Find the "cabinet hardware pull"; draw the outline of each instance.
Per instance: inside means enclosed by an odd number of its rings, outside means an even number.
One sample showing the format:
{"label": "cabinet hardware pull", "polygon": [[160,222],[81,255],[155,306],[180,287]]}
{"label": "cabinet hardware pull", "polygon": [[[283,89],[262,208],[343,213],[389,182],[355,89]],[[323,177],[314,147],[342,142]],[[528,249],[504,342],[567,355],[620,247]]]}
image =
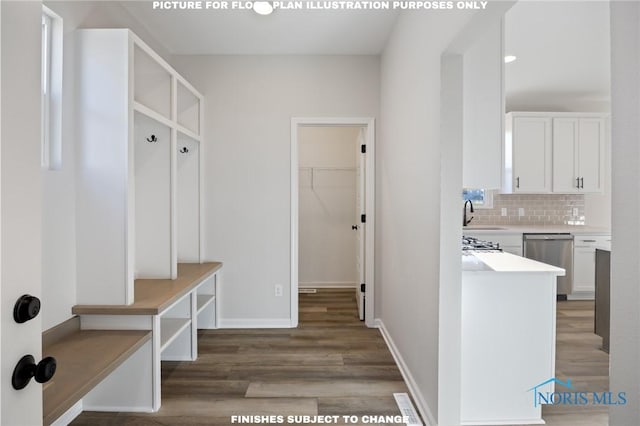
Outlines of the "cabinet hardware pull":
{"label": "cabinet hardware pull", "polygon": [[580,240],[583,242],[595,243],[597,241],[595,240]]}
{"label": "cabinet hardware pull", "polygon": [[520,178],[518,177],[516,177],[516,188],[519,188],[520,186]]}
{"label": "cabinet hardware pull", "polygon": [[576,179],[576,186],[579,190],[580,186],[580,179],[578,176]]}
{"label": "cabinet hardware pull", "polygon": [[581,185],[580,186],[582,190],[584,187],[584,178],[582,177],[580,178],[581,182]]}

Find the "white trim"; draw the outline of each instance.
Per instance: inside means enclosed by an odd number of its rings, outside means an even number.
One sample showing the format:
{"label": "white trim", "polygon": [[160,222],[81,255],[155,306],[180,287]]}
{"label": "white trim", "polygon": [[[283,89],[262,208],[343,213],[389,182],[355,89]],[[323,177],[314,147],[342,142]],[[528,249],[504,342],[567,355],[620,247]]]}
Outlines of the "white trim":
{"label": "white trim", "polygon": [[420,390],[408,367],[381,319],[375,319],[375,325],[380,331],[384,340],[398,367],[422,418],[426,423],[427,426],[438,425],[432,412]]}
{"label": "white trim", "polygon": [[239,329],[262,328],[292,328],[290,318],[258,319],[245,318],[237,319],[227,319],[221,318],[219,321],[219,326],[216,328],[226,329]]}
{"label": "white trim", "polygon": [[545,424],[544,420],[537,419],[525,420],[519,419],[517,420],[505,420],[487,421],[477,422],[479,421],[461,422],[461,425],[489,426],[510,425],[522,425],[541,424]]}
{"label": "white trim", "polygon": [[357,282],[298,282],[298,288],[357,288],[358,284]]}
{"label": "white trim", "polygon": [[567,300],[594,300],[595,298],[595,291],[576,291],[572,293],[567,295]]}
{"label": "white trim", "polygon": [[87,405],[83,407],[85,411],[110,412],[122,412],[145,413],[153,413],[158,411],[156,410],[152,410],[147,407],[143,406],[132,406],[134,407],[128,406],[91,406]]}
{"label": "white trim", "polygon": [[370,117],[292,117],[291,122],[291,174],[291,208],[290,255],[291,259],[290,286],[291,291],[290,326],[297,327],[298,321],[298,206],[299,199],[298,192],[298,144],[297,129],[302,126],[359,126],[366,127],[366,144],[367,148],[366,163],[366,179],[365,196],[367,221],[365,225],[365,259],[366,295],[365,322],[368,327],[375,327],[375,284],[375,147],[375,119]]}
{"label": "white trim", "polygon": [[82,400],[80,400],[77,402],[63,414],[52,423],[51,422],[51,426],[65,426],[69,425],[72,421],[82,413],[83,409],[83,405]]}

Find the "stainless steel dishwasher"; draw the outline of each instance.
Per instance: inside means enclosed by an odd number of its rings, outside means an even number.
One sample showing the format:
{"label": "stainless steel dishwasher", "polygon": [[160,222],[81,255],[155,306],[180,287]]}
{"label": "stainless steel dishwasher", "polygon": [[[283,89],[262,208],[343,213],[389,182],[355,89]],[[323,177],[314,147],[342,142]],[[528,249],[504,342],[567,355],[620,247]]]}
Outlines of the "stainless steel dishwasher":
{"label": "stainless steel dishwasher", "polygon": [[573,253],[574,239],[573,235],[566,233],[559,233],[555,234],[523,234],[524,250],[524,257],[565,269],[565,276],[561,276],[557,277],[557,295],[565,296],[571,292],[573,280]]}

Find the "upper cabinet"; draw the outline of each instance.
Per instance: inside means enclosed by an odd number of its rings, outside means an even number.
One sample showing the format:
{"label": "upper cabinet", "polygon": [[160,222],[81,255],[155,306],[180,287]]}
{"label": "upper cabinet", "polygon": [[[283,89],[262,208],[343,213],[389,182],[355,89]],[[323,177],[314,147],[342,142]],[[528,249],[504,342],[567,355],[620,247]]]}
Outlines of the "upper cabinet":
{"label": "upper cabinet", "polygon": [[489,26],[482,37],[474,40],[472,44],[463,54],[463,187],[470,188],[499,189],[501,185],[501,170],[504,110],[503,83],[503,30],[501,21]]}
{"label": "upper cabinet", "polygon": [[504,156],[504,192],[525,193],[542,193],[551,191],[551,119],[544,117],[534,117],[509,113],[506,120],[506,124]]}
{"label": "upper cabinet", "polygon": [[566,118],[553,118],[553,191],[564,193],[582,193],[599,192],[603,190],[604,171],[605,121],[602,117]]}
{"label": "upper cabinet", "polygon": [[539,113],[514,112],[507,114],[504,150],[504,172],[503,193],[593,193],[602,192],[604,183],[604,158],[606,135],[605,128],[606,118],[603,114],[583,113],[555,113],[551,112]]}
{"label": "upper cabinet", "polygon": [[169,279],[177,278],[177,261],[202,262],[202,109],[203,97],[167,63],[128,29],[86,29],[77,31],[77,74],[78,78],[76,114],[77,136],[77,260],[78,302],[82,304],[131,304],[134,300],[134,280],[140,278]]}

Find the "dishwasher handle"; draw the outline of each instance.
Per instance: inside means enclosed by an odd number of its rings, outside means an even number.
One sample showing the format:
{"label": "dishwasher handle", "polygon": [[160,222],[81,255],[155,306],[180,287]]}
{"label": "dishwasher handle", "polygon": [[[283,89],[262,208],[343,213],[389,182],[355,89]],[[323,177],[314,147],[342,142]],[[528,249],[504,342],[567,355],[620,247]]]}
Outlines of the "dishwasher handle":
{"label": "dishwasher handle", "polygon": [[524,240],[573,240],[574,236],[571,234],[566,234],[524,234],[523,236]]}

